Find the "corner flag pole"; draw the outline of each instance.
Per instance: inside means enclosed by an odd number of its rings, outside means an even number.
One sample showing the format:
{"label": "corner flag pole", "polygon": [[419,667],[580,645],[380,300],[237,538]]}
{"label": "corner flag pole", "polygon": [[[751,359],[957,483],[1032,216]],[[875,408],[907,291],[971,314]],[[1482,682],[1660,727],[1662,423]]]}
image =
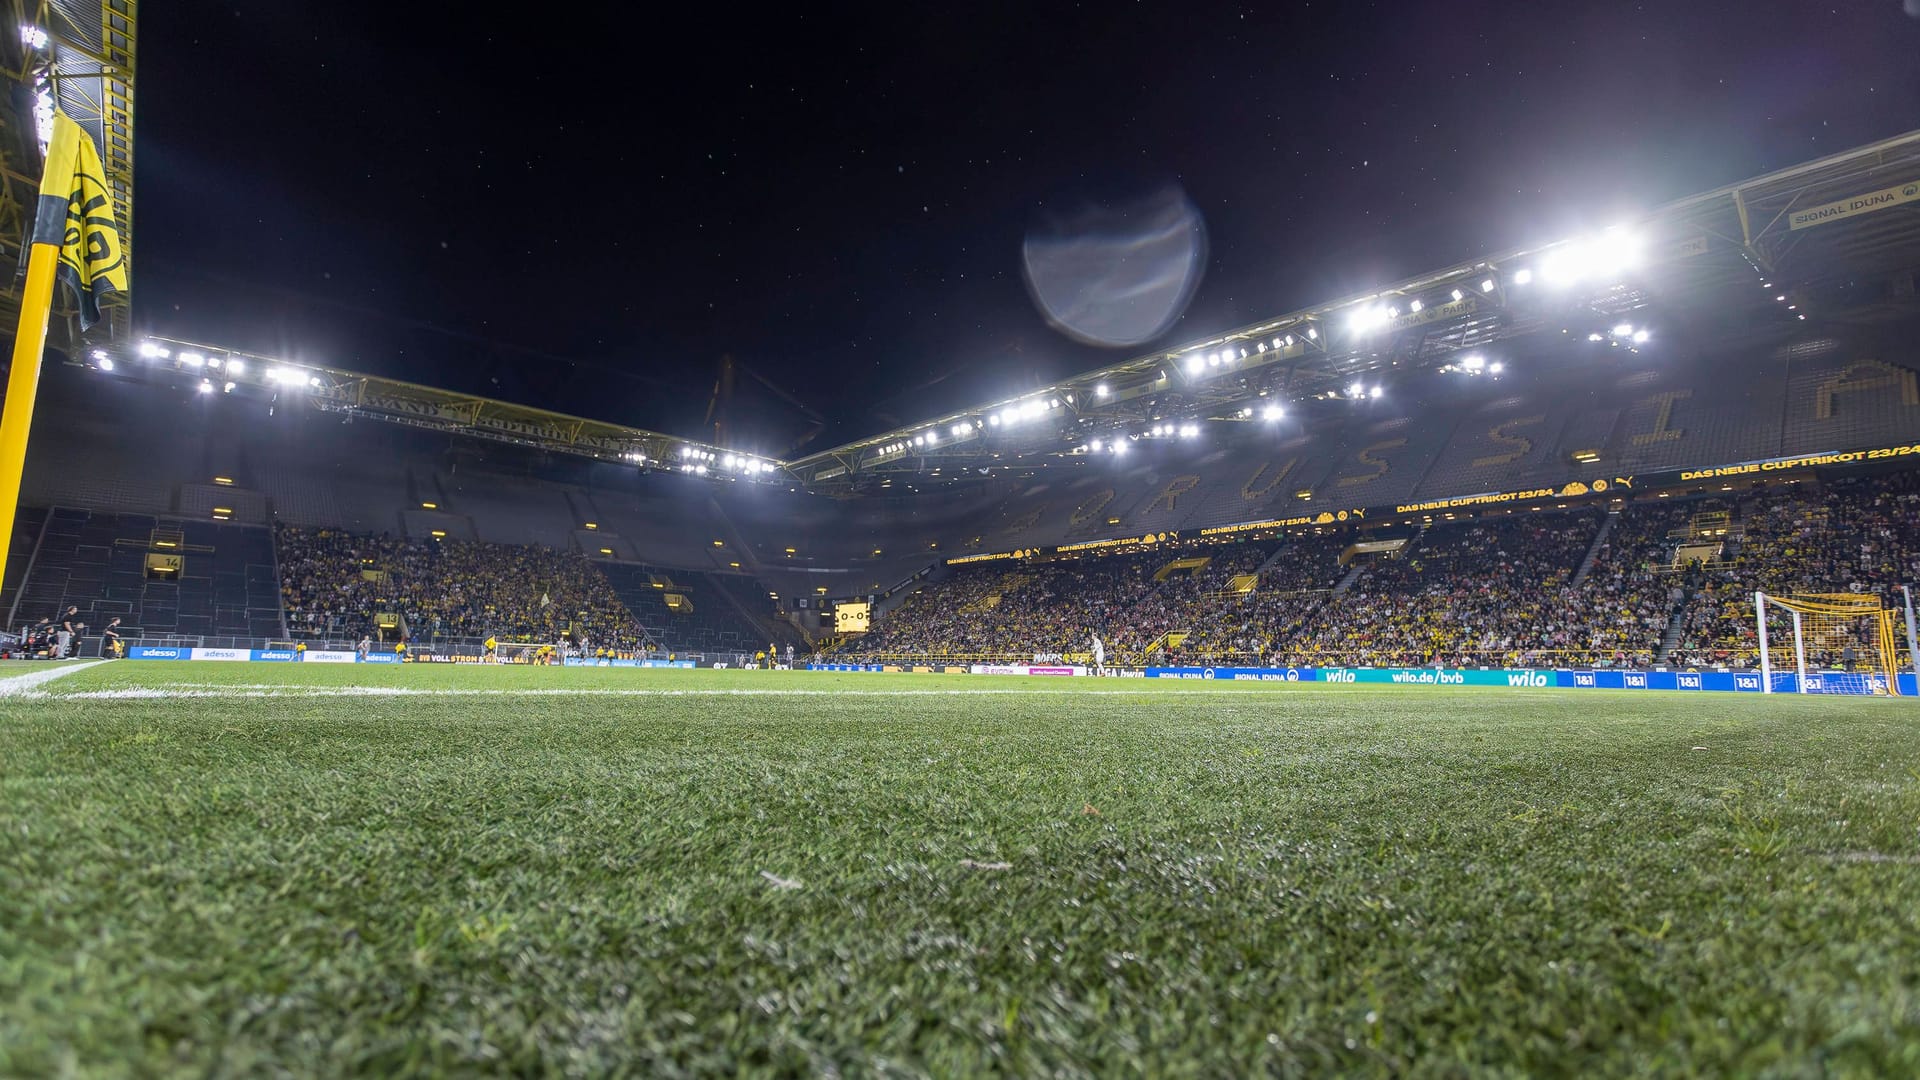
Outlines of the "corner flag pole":
{"label": "corner flag pole", "polygon": [[0,413],[0,572],[4,571],[10,549],[25,464],[28,441],[49,322],[55,271],[59,256],[58,245],[36,241],[31,246],[4,405]]}
{"label": "corner flag pole", "polygon": [[69,117],[56,109],[31,232],[29,258],[4,405],[0,412],[0,575],[4,571],[11,544],[55,286],[59,284],[71,291],[83,331],[100,319],[99,300],[110,293],[126,294],[128,283],[125,256],[109,188],[94,139]]}

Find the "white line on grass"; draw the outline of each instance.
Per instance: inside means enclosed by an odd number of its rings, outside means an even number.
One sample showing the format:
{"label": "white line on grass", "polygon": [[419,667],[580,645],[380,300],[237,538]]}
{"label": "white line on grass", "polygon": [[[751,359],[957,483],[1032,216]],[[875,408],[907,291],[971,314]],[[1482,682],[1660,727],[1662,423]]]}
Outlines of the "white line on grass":
{"label": "white line on grass", "polygon": [[13,697],[37,697],[46,695],[34,689],[46,683],[106,662],[102,659],[88,662],[55,666],[21,675],[0,679],[0,698]]}

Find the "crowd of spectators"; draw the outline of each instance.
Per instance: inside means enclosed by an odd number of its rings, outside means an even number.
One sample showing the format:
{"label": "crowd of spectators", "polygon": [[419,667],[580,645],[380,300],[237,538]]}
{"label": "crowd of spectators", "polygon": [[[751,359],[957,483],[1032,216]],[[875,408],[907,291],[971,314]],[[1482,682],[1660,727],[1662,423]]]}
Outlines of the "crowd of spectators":
{"label": "crowd of spectators", "polygon": [[568,642],[586,652],[633,653],[648,648],[647,636],[595,564],[581,556],[536,546],[501,545],[444,538],[426,540],[280,525],[275,533],[288,629],[295,637],[353,641],[368,635],[379,637],[375,617],[385,612],[400,615],[408,637],[417,641],[496,638],[501,641]]}
{"label": "crowd of spectators", "polygon": [[[1085,653],[1095,632],[1105,640],[1109,656],[1142,656],[1169,631],[1186,629],[1192,607],[1204,597],[1227,590],[1234,578],[1256,569],[1273,551],[1273,545],[1226,543],[1025,564],[1012,568],[992,566],[961,568],[950,577],[921,589],[879,619],[876,629],[850,645],[843,655],[871,658],[902,656],[963,659],[1012,658]],[[1206,565],[1159,572],[1176,561],[1204,559]]]}
{"label": "crowd of spectators", "polygon": [[1399,552],[1376,556],[1347,593],[1322,610],[1322,616],[1277,646],[1278,658],[1288,665],[1460,666],[1540,663],[1576,632],[1581,615],[1565,607],[1564,587],[1593,542],[1602,515],[1588,511],[1569,514],[1505,515],[1465,524],[1448,524],[1426,530]]}
{"label": "crowd of spectators", "polygon": [[[1736,531],[1722,558],[1702,568],[1696,576],[1698,591],[1689,606],[1674,661],[1688,665],[1758,666],[1758,644],[1753,597],[1756,590],[1787,598],[1808,594],[1876,595],[1889,607],[1899,605],[1898,585],[1920,581],[1920,477],[1910,473],[1889,477],[1836,481],[1817,494],[1786,487],[1757,493],[1742,502]],[[1808,661],[1825,665],[1838,664],[1849,649],[1860,658],[1869,654],[1871,625],[1858,618],[1839,624],[1812,644]],[[1769,633],[1790,633],[1790,623],[1772,624]]]}
{"label": "crowd of spectators", "polygon": [[[1412,535],[1399,550],[1342,556],[1360,536],[1348,531],[1266,542],[961,569],[876,619],[876,631],[847,649],[858,658],[1008,657],[1082,652],[1096,632],[1121,663],[1421,666],[1752,666],[1756,661],[1751,594],[1757,588],[1773,593],[1880,593],[1891,606],[1893,585],[1920,580],[1920,474],[1838,481],[1822,488],[1785,486],[1722,499],[1631,503],[1598,535],[1608,515],[1601,508],[1488,515],[1479,519],[1438,522]],[[1853,640],[1830,635],[1809,659],[1836,663],[1847,645],[1866,657],[1866,620],[1855,621]],[[1212,558],[1198,574],[1157,573],[1176,560],[1201,554]],[[1233,578],[1260,568],[1257,587],[1249,593],[1227,588]],[[1679,629],[1672,656],[1662,653],[1671,626]],[[1169,630],[1186,633],[1178,647],[1160,642]],[[1354,578],[1343,591],[1334,588],[1349,571]],[[1573,583],[1590,553],[1588,573]]]}

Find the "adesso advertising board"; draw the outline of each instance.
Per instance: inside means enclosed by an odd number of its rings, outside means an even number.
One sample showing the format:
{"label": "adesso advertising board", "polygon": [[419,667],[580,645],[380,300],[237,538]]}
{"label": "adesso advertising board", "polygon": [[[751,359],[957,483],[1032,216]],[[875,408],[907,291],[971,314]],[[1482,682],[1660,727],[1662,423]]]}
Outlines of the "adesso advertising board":
{"label": "adesso advertising board", "polygon": [[128,649],[128,658],[138,660],[181,660],[254,662],[354,663],[358,662],[387,663],[400,662],[393,654],[374,654],[362,659],[353,651],[309,650],[303,654],[293,650],[238,649],[136,646]]}

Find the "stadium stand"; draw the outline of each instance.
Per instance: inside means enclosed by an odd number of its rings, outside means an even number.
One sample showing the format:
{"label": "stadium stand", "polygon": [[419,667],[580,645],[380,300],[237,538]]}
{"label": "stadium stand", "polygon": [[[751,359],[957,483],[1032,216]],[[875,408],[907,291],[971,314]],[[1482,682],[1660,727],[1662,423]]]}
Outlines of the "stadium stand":
{"label": "stadium stand", "polygon": [[48,512],[27,556],[31,563],[17,597],[8,604],[14,627],[77,606],[90,629],[97,631],[110,617],[120,616],[127,633],[154,637],[273,638],[282,634],[271,535],[257,526],[130,514],[113,514],[59,507]]}
{"label": "stadium stand", "polygon": [[[415,642],[466,644],[490,636],[506,641],[557,643],[564,638],[589,653],[605,650],[626,654],[645,651],[653,644],[609,584],[599,565],[580,556],[537,546],[361,535],[334,530],[281,526],[276,531],[288,628],[292,636],[350,643],[366,635],[391,641],[398,631]],[[380,615],[395,614],[404,622],[382,632]]]}
{"label": "stadium stand", "polygon": [[[1889,607],[1898,602],[1894,589],[1920,579],[1920,475],[1905,473],[1890,476],[1841,480],[1818,492],[1776,488],[1742,500],[1720,553],[1697,569],[1698,591],[1685,618],[1675,661],[1690,665],[1758,666],[1758,650],[1753,595],[1756,590],[1778,595],[1837,593],[1880,594]],[[1831,664],[1840,657],[1821,654],[1808,660]]]}
{"label": "stadium stand", "polygon": [[[1091,632],[1103,633],[1124,662],[1189,663],[1265,662],[1285,666],[1527,666],[1644,667],[1667,659],[1663,645],[1675,620],[1687,631],[1675,664],[1749,666],[1755,664],[1752,592],[1871,592],[1920,577],[1920,476],[1905,474],[1837,480],[1822,490],[1792,486],[1678,502],[1650,498],[1618,508],[1610,524],[1600,508],[1494,513],[1477,519],[1439,520],[1406,536],[1407,528],[1344,529],[1297,536],[1281,546],[1253,544],[1192,579],[1155,580],[1153,571],[1197,551],[1174,548],[1095,558],[960,567],[930,583],[841,653],[868,661],[997,659],[1082,651]],[[1221,588],[1261,554],[1268,556],[1244,590]],[[1363,538],[1388,550],[1355,552]],[[1351,572],[1351,584],[1337,595],[1334,584]]]}
{"label": "stadium stand", "polygon": [[677,655],[746,654],[762,652],[777,638],[783,641],[791,637],[791,629],[781,632],[747,617],[719,575],[627,563],[598,563],[614,593],[634,615],[658,646]]}

